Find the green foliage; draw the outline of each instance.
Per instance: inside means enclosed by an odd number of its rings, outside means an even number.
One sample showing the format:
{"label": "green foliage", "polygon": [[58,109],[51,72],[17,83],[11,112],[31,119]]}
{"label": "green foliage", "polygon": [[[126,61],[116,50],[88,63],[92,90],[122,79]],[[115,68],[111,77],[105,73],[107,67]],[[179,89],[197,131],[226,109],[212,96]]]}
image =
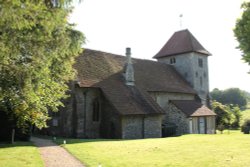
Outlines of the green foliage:
{"label": "green foliage", "polygon": [[46,127],[46,121],[49,119],[48,114],[48,110],[57,111],[57,108],[63,104],[59,100],[66,97],[65,92],[68,88],[66,84],[68,81],[74,78],[74,72],[72,65],[74,62],[74,57],[78,55],[81,50],[81,46],[84,41],[84,37],[80,32],[73,29],[74,25],[68,23],[67,18],[72,8],[65,3],[70,1],[59,0],[56,6],[52,4],[50,0],[25,1],[21,0],[12,0],[10,1],[0,0],[0,13],[1,17],[0,22],[0,95],[0,110],[8,113],[12,119],[16,119],[18,127],[26,127],[32,123],[39,128]]}
{"label": "green foliage", "polygon": [[241,108],[245,108],[247,104],[247,97],[245,91],[243,91],[238,88],[230,88],[223,91],[224,90],[220,90],[216,88],[210,93],[210,94],[213,100],[215,100],[225,105],[228,104],[228,105],[232,104],[236,106],[237,105]]}
{"label": "green foliage", "polygon": [[213,92],[210,92],[210,94],[213,100],[215,100],[221,103],[222,103],[223,97],[222,98],[223,94],[223,91],[218,89],[219,88],[215,88],[211,91]]}
{"label": "green foliage", "polygon": [[214,101],[212,103],[212,108],[217,115],[216,120],[216,125],[218,126],[225,125],[223,126],[228,126],[234,121],[234,117],[232,117],[232,113],[229,112],[229,107],[218,102]]}
{"label": "green foliage", "polygon": [[220,124],[217,126],[217,130],[220,131],[221,135],[225,129],[225,126],[223,124]]}
{"label": "green foliage", "polygon": [[245,133],[245,134],[249,134],[250,132],[250,119],[246,119],[243,124],[241,128],[241,131]]}
{"label": "green foliage", "polygon": [[230,113],[231,111],[235,118],[233,123],[232,121],[232,127],[235,128],[239,128],[240,127],[241,117],[242,119],[242,114],[240,108],[237,106],[230,105],[229,108],[230,106]]}
{"label": "green foliage", "polygon": [[250,2],[244,2],[241,7],[243,10],[243,12],[241,18],[237,19],[236,24],[234,31],[235,36],[237,39],[239,43],[238,49],[239,48],[243,53],[243,60],[249,64],[250,64],[250,20]]}
{"label": "green foliage", "polygon": [[250,93],[246,91],[243,91],[246,97],[248,104],[250,101]]}
{"label": "green foliage", "polygon": [[216,126],[218,130],[222,132],[225,128],[239,128],[240,126],[241,117],[242,117],[241,111],[239,107],[238,106],[228,105],[224,105],[216,101],[213,101],[212,104],[212,108],[217,115],[216,120]]}
{"label": "green foliage", "polygon": [[242,120],[250,119],[250,109],[248,109],[243,111],[242,112]]}

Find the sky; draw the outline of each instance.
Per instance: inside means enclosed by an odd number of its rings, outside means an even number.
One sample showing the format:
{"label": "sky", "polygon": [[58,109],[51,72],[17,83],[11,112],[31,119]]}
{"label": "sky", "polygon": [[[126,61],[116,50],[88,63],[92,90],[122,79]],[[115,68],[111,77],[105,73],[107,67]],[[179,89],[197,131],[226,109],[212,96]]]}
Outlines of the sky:
{"label": "sky", "polygon": [[240,8],[243,0],[151,0],[82,0],[82,3],[76,5],[70,17],[70,22],[75,23],[77,29],[83,32],[86,38],[86,44],[82,47],[121,55],[125,55],[125,47],[131,47],[132,57],[144,59],[151,59],[163,46],[173,34],[175,32],[184,29],[188,29],[204,47],[213,55],[209,57],[209,68],[210,90],[217,88],[224,90],[228,88],[235,87],[250,92],[250,74],[246,73],[250,71],[250,66],[240,59],[242,54],[237,48],[238,44],[233,33],[233,29],[235,26],[236,19],[240,17],[242,12]]}

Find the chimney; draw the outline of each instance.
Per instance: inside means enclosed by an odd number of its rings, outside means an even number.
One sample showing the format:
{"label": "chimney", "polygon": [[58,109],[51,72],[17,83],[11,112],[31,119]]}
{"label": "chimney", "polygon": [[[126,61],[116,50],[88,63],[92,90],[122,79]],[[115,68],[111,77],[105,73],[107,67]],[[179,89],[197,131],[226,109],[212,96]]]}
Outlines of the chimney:
{"label": "chimney", "polygon": [[127,62],[125,65],[125,77],[126,85],[134,86],[134,80],[135,82],[134,77],[134,71],[131,58],[131,48],[126,48],[126,52]]}

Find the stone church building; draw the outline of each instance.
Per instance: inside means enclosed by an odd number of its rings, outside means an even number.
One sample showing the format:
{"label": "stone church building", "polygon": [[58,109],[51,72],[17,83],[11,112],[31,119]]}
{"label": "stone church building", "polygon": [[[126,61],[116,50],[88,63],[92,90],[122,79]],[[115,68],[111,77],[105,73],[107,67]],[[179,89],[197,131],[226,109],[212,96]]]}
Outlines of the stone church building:
{"label": "stone church building", "polygon": [[154,57],[157,61],[138,59],[131,58],[131,53],[130,48],[126,48],[126,56],[117,55],[89,49],[85,49],[83,53],[77,57],[74,67],[78,73],[77,79],[70,83],[70,97],[64,101],[65,107],[61,108],[58,113],[53,113],[47,132],[51,135],[82,138],[120,138],[124,139],[141,138],[149,138],[162,137],[164,127],[171,125],[176,126],[176,134],[185,134],[190,133],[211,134],[215,133],[215,120],[216,114],[209,109],[209,90],[208,67],[208,58],[211,54],[206,50],[188,30],[182,30],[174,33],[174,34]]}

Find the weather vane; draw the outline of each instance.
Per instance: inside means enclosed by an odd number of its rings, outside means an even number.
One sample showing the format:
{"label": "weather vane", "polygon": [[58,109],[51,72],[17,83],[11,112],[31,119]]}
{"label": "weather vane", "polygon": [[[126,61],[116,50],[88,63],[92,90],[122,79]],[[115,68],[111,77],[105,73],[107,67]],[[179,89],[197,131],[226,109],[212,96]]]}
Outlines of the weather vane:
{"label": "weather vane", "polygon": [[179,15],[180,21],[180,29],[182,29],[182,20],[183,14],[181,14]]}

